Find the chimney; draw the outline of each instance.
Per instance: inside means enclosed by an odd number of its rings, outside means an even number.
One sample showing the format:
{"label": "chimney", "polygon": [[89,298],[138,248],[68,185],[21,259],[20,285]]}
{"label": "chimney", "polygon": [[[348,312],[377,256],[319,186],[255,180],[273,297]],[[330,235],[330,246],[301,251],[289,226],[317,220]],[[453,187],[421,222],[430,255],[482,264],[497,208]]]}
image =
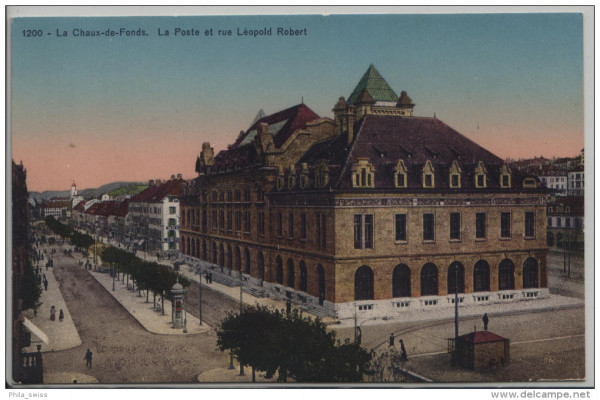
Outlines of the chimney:
{"label": "chimney", "polygon": [[182,179],[182,174],[180,173],[177,174],[177,179]]}
{"label": "chimney", "polygon": [[149,180],[148,184],[149,186],[153,186],[155,182],[153,181],[155,180],[150,179],[152,180]]}

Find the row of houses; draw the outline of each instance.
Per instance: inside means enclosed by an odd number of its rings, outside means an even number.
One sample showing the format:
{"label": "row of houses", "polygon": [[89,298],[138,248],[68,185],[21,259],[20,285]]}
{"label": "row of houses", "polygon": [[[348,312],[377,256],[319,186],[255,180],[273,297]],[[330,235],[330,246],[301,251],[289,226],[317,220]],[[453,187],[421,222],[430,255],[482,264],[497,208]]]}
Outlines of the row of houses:
{"label": "row of houses", "polygon": [[83,200],[74,206],[72,212],[72,222],[76,228],[83,230],[89,233],[104,236],[115,240],[124,246],[142,250],[177,255],[179,251],[179,194],[184,181],[180,174],[171,176],[169,180],[150,180],[147,189],[129,199],[121,201],[111,200],[104,196],[104,201],[97,199]]}

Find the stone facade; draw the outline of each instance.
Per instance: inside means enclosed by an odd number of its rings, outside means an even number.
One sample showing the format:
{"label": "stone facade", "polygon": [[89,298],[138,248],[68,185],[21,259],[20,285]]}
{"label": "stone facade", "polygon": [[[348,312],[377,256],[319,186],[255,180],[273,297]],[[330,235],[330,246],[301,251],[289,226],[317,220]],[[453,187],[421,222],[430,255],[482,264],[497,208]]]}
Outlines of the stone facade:
{"label": "stone facade", "polygon": [[[413,102],[404,91],[395,103],[388,100],[395,92],[369,80],[377,72],[371,66],[353,93],[354,105],[341,98],[334,107],[334,120],[318,117],[303,104],[259,120],[230,147],[216,155],[206,142],[195,166],[199,176],[187,182],[181,193],[181,251],[189,263],[205,267],[212,266],[234,280],[242,273],[244,284],[265,295],[289,300],[343,319],[359,312],[391,315],[410,309],[453,305],[455,288],[459,288],[460,304],[511,301],[547,296],[546,193],[535,177],[512,171],[497,157],[466,140],[437,119],[412,117]],[[423,140],[440,146],[401,140],[404,131],[414,133],[419,128]],[[370,95],[369,91],[385,94],[385,99]]]}

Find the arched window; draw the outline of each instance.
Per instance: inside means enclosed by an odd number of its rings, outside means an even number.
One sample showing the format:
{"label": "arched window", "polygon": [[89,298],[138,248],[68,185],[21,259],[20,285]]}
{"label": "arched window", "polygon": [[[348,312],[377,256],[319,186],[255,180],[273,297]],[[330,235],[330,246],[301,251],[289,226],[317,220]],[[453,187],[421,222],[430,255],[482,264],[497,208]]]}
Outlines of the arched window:
{"label": "arched window", "polygon": [[295,288],[295,276],[294,263],[293,261],[290,257],[287,261],[287,286],[291,288]]}
{"label": "arched window", "polygon": [[514,263],[509,259],[505,259],[500,262],[499,268],[499,290],[514,290]]}
{"label": "arched window", "polygon": [[359,158],[357,162],[353,165],[352,172],[353,179],[352,180],[353,187],[372,188],[374,187],[374,174],[375,170],[374,166],[370,163],[368,158]]}
{"label": "arched window", "polygon": [[300,275],[299,290],[305,292],[307,291],[307,269],[306,265],[304,261],[300,261],[299,267],[300,269]]}
{"label": "arched window", "polygon": [[187,241],[186,250],[185,254],[192,256],[190,255],[192,255],[190,247],[190,239],[188,236]]}
{"label": "arched window", "polygon": [[370,300],[374,299],[373,272],[371,268],[365,265],[358,268],[355,274],[355,300]]}
{"label": "arched window", "polygon": [[538,261],[534,258],[530,257],[525,260],[523,268],[523,288],[527,289],[528,288],[539,288],[538,275]]}
{"label": "arched window", "polygon": [[194,241],[194,257],[199,258],[199,240],[196,238]]}
{"label": "arched window", "polygon": [[438,295],[438,270],[434,263],[427,263],[422,267],[421,272],[421,296],[434,295]]}
{"label": "arched window", "polygon": [[234,252],[234,269],[240,273],[241,273],[241,253],[239,247],[236,246]]}
{"label": "arched window", "polygon": [[326,291],[326,284],[324,267],[320,264],[319,264],[317,268],[318,282],[318,292],[319,304],[322,305],[324,304]]}
{"label": "arched window", "polygon": [[474,292],[489,291],[490,289],[490,268],[488,263],[484,260],[479,260],[474,267],[474,276],[473,274],[474,282]]}
{"label": "arched window", "polygon": [[250,254],[248,248],[245,248],[244,253],[245,265],[245,269],[244,273],[246,274],[250,274],[251,272],[251,265]]}
{"label": "arched window", "polygon": [[276,283],[281,284],[283,284],[283,265],[282,260],[280,256],[277,256],[276,261]]}
{"label": "arched window", "polygon": [[449,266],[447,280],[448,278],[448,294],[455,294],[458,288],[458,293],[464,293],[464,266],[459,262],[455,261]]}
{"label": "arched window", "polygon": [[264,280],[264,276],[265,274],[264,267],[264,257],[262,253],[263,252],[259,252],[257,256],[257,268],[258,278],[259,278],[261,282],[261,287]]}
{"label": "arched window", "polygon": [[212,262],[213,264],[217,264],[217,249],[216,242],[213,242],[212,245]]}
{"label": "arched window", "polygon": [[203,260],[207,260],[207,251],[206,240],[203,239],[202,246],[202,258]]}
{"label": "arched window", "polygon": [[230,245],[228,243],[227,248],[227,254],[226,261],[227,265],[228,273],[231,274],[232,264],[232,249]]}
{"label": "arched window", "polygon": [[410,268],[405,264],[399,264],[394,268],[393,272],[392,281],[392,285],[393,297],[410,297],[411,293]]}

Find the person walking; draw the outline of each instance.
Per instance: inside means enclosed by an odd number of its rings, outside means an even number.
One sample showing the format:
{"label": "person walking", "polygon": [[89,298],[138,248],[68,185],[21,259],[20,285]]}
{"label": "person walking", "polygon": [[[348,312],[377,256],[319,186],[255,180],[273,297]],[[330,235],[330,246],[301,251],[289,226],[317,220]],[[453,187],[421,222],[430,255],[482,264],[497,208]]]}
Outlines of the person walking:
{"label": "person walking", "polygon": [[64,318],[64,314],[62,309],[60,309],[59,314],[59,322],[62,322]]}
{"label": "person walking", "polygon": [[389,347],[394,347],[395,338],[393,333],[391,333],[389,339]]}
{"label": "person walking", "polygon": [[488,326],[489,320],[487,313],[484,313],[484,315],[482,319],[484,326],[484,330],[486,331],[488,330]]}
{"label": "person walking", "polygon": [[404,340],[400,340],[401,350],[401,355],[400,360],[403,361],[408,361],[408,360],[405,347],[403,341]]}
{"label": "person walking", "polygon": [[88,348],[84,357],[84,359],[86,362],[86,367],[92,368],[92,353],[89,348]]}
{"label": "person walking", "polygon": [[47,291],[48,286],[48,282],[44,277],[44,281],[43,282],[45,291]]}
{"label": "person walking", "polygon": [[209,282],[209,276],[208,271],[205,271],[205,279],[207,285]]}
{"label": "person walking", "polygon": [[50,319],[51,321],[55,321],[55,315],[56,313],[55,306],[51,306],[50,313]]}

